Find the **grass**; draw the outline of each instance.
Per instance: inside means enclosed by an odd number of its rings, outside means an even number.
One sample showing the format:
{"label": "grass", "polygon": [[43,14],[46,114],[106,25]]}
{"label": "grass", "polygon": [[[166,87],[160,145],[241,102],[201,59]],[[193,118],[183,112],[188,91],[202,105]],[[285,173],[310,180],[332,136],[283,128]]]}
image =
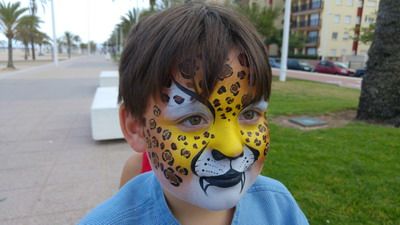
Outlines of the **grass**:
{"label": "grass", "polygon": [[[310,224],[400,224],[400,129],[384,126],[367,124],[360,122],[352,122],[345,127],[305,131],[283,127],[271,122],[271,149],[263,171],[264,175],[280,180],[288,187],[309,219]],[[359,91],[304,81],[290,80],[286,83],[274,82],[269,114],[273,116],[299,114],[313,115],[350,109],[356,109],[358,102]]]}

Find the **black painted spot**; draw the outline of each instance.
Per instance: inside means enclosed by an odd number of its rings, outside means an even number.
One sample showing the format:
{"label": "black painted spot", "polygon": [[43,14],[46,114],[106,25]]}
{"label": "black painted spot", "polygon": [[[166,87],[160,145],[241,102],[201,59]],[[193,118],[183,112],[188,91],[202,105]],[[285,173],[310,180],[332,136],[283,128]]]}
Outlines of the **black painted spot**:
{"label": "black painted spot", "polygon": [[186,149],[181,149],[181,156],[185,157],[187,160],[189,158],[191,154],[190,151],[189,151]]}
{"label": "black painted spot", "polygon": [[154,119],[150,119],[149,121],[149,125],[150,129],[155,129],[157,125],[155,120]]}
{"label": "black painted spot", "polygon": [[183,135],[179,135],[177,138],[178,141],[185,141],[186,140],[186,136]]}
{"label": "black painted spot", "polygon": [[200,136],[196,136],[198,135],[194,136],[195,141],[196,140],[200,139]]}
{"label": "black painted spot", "polygon": [[173,169],[171,168],[166,168],[168,169],[164,170],[164,174],[165,178],[169,181],[171,185],[178,187],[182,182],[182,178],[181,178],[177,175],[175,173]]}
{"label": "black painted spot", "polygon": [[240,64],[245,67],[249,67],[249,62],[246,54],[242,52],[242,54],[241,52],[238,56],[238,59]]}
{"label": "black painted spot", "polygon": [[248,131],[247,134],[249,137],[252,137],[252,132]]}
{"label": "black painted spot", "polygon": [[232,76],[233,72],[232,67],[230,65],[226,64],[223,67],[221,74],[218,76],[220,80],[222,80],[231,76]]}
{"label": "black painted spot", "polygon": [[185,168],[181,166],[177,166],[176,169],[176,171],[180,174],[185,176],[188,175],[188,170]]}
{"label": "black painted spot", "polygon": [[155,136],[153,136],[151,141],[153,149],[154,148],[155,148],[159,146],[158,140],[157,140]]}
{"label": "black painted spot", "polygon": [[211,134],[207,131],[203,133],[203,136],[206,138],[208,138],[210,135]]}
{"label": "black painted spot", "polygon": [[249,140],[251,139],[247,138],[244,140],[249,143],[251,141]]}
{"label": "black painted spot", "polygon": [[166,162],[167,162],[168,165],[172,166],[174,162],[174,159],[171,152],[169,151],[171,150],[166,150],[164,151],[163,151],[162,155],[162,159]]}
{"label": "black painted spot", "polygon": [[232,108],[230,107],[226,107],[225,111],[227,112],[227,113],[232,111]]}
{"label": "black painted spot", "polygon": [[240,86],[239,82],[235,82],[237,83],[231,85],[230,90],[231,93],[235,96],[237,96],[239,92]]}
{"label": "black painted spot", "polygon": [[198,149],[198,147],[196,143],[194,145],[193,143],[193,148],[196,149]]}
{"label": "black painted spot", "polygon": [[178,104],[182,104],[183,103],[185,99],[182,97],[177,95],[176,94],[173,98],[176,103]]}
{"label": "black painted spot", "polygon": [[165,147],[165,146],[164,142],[161,142],[160,144],[160,148],[162,151]]}
{"label": "black painted spot", "polygon": [[221,86],[218,90],[217,93],[221,95],[222,94],[226,92],[226,90],[225,86]]}
{"label": "black painted spot", "polygon": [[162,137],[164,141],[167,140],[169,140],[171,136],[171,132],[168,130],[164,130],[162,134]]}
{"label": "black painted spot", "polygon": [[155,104],[153,107],[153,112],[154,116],[158,117],[161,113],[161,111]]}
{"label": "black painted spot", "polygon": [[246,75],[245,71],[241,71],[237,73],[237,77],[242,80],[246,77]]}
{"label": "black painted spot", "polygon": [[177,150],[177,145],[175,143],[171,143],[171,149],[173,150]]}
{"label": "black painted spot", "polygon": [[162,129],[163,128],[159,127],[157,129],[157,133],[161,133]]}
{"label": "black painted spot", "polygon": [[235,100],[231,97],[226,97],[225,100],[227,104],[230,104]]}
{"label": "black painted spot", "polygon": [[167,94],[163,93],[161,95],[161,99],[163,103],[168,103],[170,99],[170,98]]}
{"label": "black painted spot", "polygon": [[221,105],[220,100],[219,99],[215,99],[214,101],[213,99],[213,103],[214,107],[217,107]]}
{"label": "black painted spot", "polygon": [[183,78],[187,79],[191,79],[195,76],[196,72],[195,70],[196,68],[196,60],[193,58],[188,58],[190,59],[186,59],[182,62],[178,64],[178,67],[181,74]]}
{"label": "black painted spot", "polygon": [[239,110],[241,109],[241,105],[239,104],[238,104],[234,107]]}

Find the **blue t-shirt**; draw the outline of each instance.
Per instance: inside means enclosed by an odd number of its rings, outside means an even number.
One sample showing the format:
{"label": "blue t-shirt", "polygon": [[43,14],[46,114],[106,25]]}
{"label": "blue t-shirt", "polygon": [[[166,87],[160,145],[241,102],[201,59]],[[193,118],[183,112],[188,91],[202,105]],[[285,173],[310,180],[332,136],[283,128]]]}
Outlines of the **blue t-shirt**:
{"label": "blue t-shirt", "polygon": [[[169,209],[165,200],[162,189],[153,172],[149,172],[139,176],[125,184],[121,190],[108,200],[91,211],[79,224],[84,225],[126,225],[130,224],[135,225],[179,225],[179,223],[175,218]],[[278,181],[263,176],[259,176],[254,184],[249,188],[247,192],[241,199],[236,207],[232,223],[234,225],[308,225],[307,219],[285,186]]]}

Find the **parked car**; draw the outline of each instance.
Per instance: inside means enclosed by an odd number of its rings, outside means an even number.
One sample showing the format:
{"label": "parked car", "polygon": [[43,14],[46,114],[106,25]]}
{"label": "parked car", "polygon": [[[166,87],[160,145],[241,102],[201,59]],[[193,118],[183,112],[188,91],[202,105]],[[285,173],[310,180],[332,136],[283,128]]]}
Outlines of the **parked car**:
{"label": "parked car", "polygon": [[306,62],[302,62],[296,59],[288,59],[287,64],[287,68],[292,70],[296,70],[307,71],[312,72],[313,71],[313,67],[309,64]]}
{"label": "parked car", "polygon": [[348,69],[346,65],[342,63],[329,61],[327,60],[321,60],[317,65],[314,70],[315,72],[332,74],[336,74],[341,75],[350,76],[355,73],[353,72],[349,69]]}
{"label": "parked car", "polygon": [[357,77],[363,77],[365,75],[366,69],[367,68],[360,68],[356,70],[354,76]]}
{"label": "parked car", "polygon": [[269,63],[272,68],[280,68],[280,60],[276,58],[272,57],[269,58]]}

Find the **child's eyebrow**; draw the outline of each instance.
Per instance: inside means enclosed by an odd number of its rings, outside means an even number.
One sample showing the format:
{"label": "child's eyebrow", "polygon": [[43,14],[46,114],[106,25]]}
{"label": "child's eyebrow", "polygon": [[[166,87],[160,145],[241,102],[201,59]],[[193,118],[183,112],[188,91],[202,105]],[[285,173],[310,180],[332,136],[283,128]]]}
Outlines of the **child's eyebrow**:
{"label": "child's eyebrow", "polygon": [[183,92],[197,100],[199,102],[206,106],[210,111],[211,112],[214,119],[215,119],[215,110],[211,104],[207,99],[205,99],[201,96],[195,92],[192,91],[186,88],[178,82],[176,81],[174,81],[174,82],[179,89]]}

